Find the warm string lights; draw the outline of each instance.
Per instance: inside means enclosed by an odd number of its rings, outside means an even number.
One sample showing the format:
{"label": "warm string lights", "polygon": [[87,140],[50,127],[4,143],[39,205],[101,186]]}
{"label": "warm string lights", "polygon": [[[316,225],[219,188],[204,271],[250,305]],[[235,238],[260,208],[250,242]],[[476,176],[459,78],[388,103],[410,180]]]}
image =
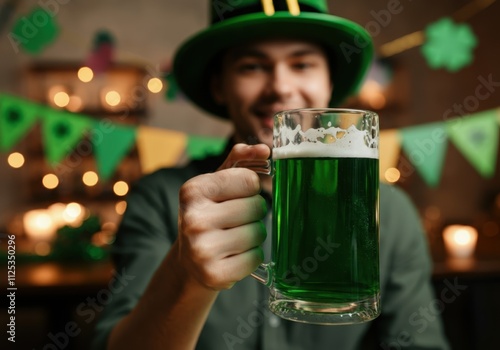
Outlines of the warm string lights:
{"label": "warm string lights", "polygon": [[[57,175],[52,173],[48,173],[42,177],[42,185],[46,188],[51,190],[57,188],[60,182],[60,180]],[[7,160],[9,165],[10,166],[15,169],[19,168],[23,166],[25,162],[25,158],[20,152],[14,152],[9,155]],[[83,184],[89,187],[93,187],[99,182],[99,178],[98,174],[94,171],[86,171],[82,176],[82,180]],[[129,190],[128,184],[124,181],[119,180],[113,184],[113,191],[116,195],[121,197],[127,194]],[[123,212],[126,205],[124,201],[119,207],[117,204],[116,211],[119,212]]]}
{"label": "warm string lights", "polygon": [[10,167],[11,166],[13,168],[20,168],[24,165],[25,161],[24,155],[18,152],[12,152],[8,157],[7,161]]}
{"label": "warm string lights", "polygon": [[[71,112],[78,112],[84,109],[84,102],[80,96],[72,94],[67,86],[56,84],[49,88],[47,94],[47,98],[49,102],[53,107],[64,108]],[[123,96],[120,92],[114,89],[104,88],[102,94],[101,100],[104,106],[110,108],[114,108],[124,103]],[[56,174],[49,173],[44,175],[42,179],[42,185],[46,188],[51,190],[55,189],[59,186],[60,180]],[[18,152],[14,152],[9,155],[7,160],[10,167],[17,169],[22,167],[25,163],[25,159],[24,155]],[[80,81],[84,83],[89,83],[94,80],[94,73],[92,69],[88,67],[82,67],[77,71],[77,76]],[[147,80],[146,84],[148,90],[152,93],[158,93],[162,91],[164,87],[162,80],[156,77],[152,77]],[[97,173],[93,171],[89,171],[82,175],[82,182],[89,187],[95,186],[99,182],[99,177]],[[124,196],[128,191],[128,186],[124,181],[120,181],[113,185],[113,190],[117,196]]]}
{"label": "warm string lights", "polygon": [[[81,97],[70,93],[67,87],[60,85],[53,85],[48,92],[48,100],[51,105],[58,108],[64,108],[71,112],[78,112],[84,109],[84,102]],[[123,94],[111,87],[104,87],[102,90],[101,100],[104,107],[113,109],[124,103]],[[147,80],[146,86],[149,92],[156,94],[163,90],[164,85],[161,79],[156,77],[153,77]],[[89,83],[93,81],[95,76],[92,69],[84,66],[79,69],[77,73],[77,76],[80,81],[84,83]]]}
{"label": "warm string lights", "polygon": [[85,83],[92,81],[94,74],[91,68],[87,67],[81,67],[78,71],[77,75],[78,75],[79,80]]}
{"label": "warm string lights", "polygon": [[99,179],[98,175],[96,172],[92,171],[88,171],[83,174],[82,179],[83,183],[87,186],[90,187],[94,186],[98,183]]}
{"label": "warm string lights", "polygon": [[42,183],[45,188],[50,189],[55,189],[59,184],[59,180],[57,176],[55,174],[49,173],[50,174],[46,174],[42,179]]}
{"label": "warm string lights", "polygon": [[124,196],[128,193],[129,189],[129,188],[128,184],[124,181],[118,181],[114,184],[113,189],[114,193],[118,196]]}
{"label": "warm string lights", "polygon": [[163,84],[161,80],[160,79],[155,77],[148,80],[147,87],[149,91],[153,93],[157,93],[161,92],[163,88]]}

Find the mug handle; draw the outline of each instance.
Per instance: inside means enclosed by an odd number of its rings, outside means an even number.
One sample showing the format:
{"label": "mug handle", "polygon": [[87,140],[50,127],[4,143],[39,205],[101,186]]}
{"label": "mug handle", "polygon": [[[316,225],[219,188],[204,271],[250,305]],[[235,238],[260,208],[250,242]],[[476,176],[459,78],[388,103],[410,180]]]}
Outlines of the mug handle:
{"label": "mug handle", "polygon": [[[273,176],[272,165],[272,160],[252,160],[240,160],[235,162],[231,167],[240,167],[249,169],[254,171],[259,174],[269,175]],[[272,282],[272,262],[266,264],[264,263],[260,264],[256,270],[251,273],[251,276],[261,283],[269,287],[271,286]]]}
{"label": "mug handle", "polygon": [[263,160],[247,159],[243,159],[245,160],[239,160],[235,162],[232,166],[233,168],[236,167],[240,167],[255,171],[257,173],[267,175],[273,175],[272,166],[272,161],[271,159]]}

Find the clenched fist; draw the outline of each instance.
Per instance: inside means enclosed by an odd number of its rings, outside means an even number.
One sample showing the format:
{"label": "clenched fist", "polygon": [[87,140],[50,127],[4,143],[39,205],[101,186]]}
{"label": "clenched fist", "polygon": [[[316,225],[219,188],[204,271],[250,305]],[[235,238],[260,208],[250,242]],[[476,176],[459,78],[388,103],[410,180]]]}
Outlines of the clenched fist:
{"label": "clenched fist", "polygon": [[179,258],[185,269],[187,274],[205,288],[216,290],[226,289],[253,272],[263,260],[263,252],[260,246],[266,238],[266,231],[262,221],[267,211],[265,200],[260,196],[261,184],[259,177],[254,171],[243,168],[231,168],[237,160],[253,159],[266,160],[271,150],[263,144],[252,146],[237,143],[221,167],[215,173],[200,175],[188,181],[181,187],[179,197],[180,202],[179,217]]}

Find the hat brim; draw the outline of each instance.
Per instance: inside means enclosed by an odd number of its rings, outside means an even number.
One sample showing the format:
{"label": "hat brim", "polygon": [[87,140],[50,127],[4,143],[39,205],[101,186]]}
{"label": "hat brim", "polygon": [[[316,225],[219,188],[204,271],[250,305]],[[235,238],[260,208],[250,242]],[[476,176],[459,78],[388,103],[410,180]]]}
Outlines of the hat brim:
{"label": "hat brim", "polygon": [[311,40],[323,46],[326,50],[328,55],[333,58],[332,76],[334,88],[330,103],[331,107],[337,106],[346,98],[356,92],[373,58],[373,45],[369,34],[359,25],[346,19],[328,14],[304,12],[297,16],[293,16],[287,12],[277,12],[272,16],[268,16],[262,13],[251,14],[240,16],[220,22],[199,33],[186,41],[178,50],[174,57],[173,70],[174,76],[182,92],[195,104],[209,113],[222,118],[229,118],[225,107],[217,104],[213,99],[210,90],[210,80],[211,66],[215,57],[224,50],[247,41],[275,37],[288,37],[303,40]]}

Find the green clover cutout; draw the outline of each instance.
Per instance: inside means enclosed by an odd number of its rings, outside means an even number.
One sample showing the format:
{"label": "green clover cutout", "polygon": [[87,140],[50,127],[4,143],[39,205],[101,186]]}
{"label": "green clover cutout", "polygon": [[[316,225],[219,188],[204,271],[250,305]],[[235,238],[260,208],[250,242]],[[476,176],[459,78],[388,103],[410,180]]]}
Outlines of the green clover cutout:
{"label": "green clover cutout", "polygon": [[37,6],[31,13],[17,20],[12,29],[9,38],[17,53],[17,47],[20,46],[27,52],[33,54],[38,54],[48,45],[52,43],[57,37],[59,33],[59,28],[54,19],[55,14],[47,11]]}
{"label": "green clover cutout", "polygon": [[473,55],[472,50],[477,46],[477,40],[469,25],[465,24],[456,24],[449,18],[444,18],[431,24],[425,29],[426,41],[421,50],[430,67],[435,69],[443,67],[452,72],[459,70],[473,61]]}
{"label": "green clover cutout", "polygon": [[475,129],[477,130],[472,130],[470,134],[470,138],[471,142],[477,145],[480,145],[484,143],[482,142],[485,142],[487,138],[487,136],[484,131],[485,130],[479,129]]}
{"label": "green clover cutout", "polygon": [[71,129],[69,125],[65,123],[61,122],[58,123],[53,126],[53,131],[56,137],[61,139],[64,138],[70,134],[70,129]]}
{"label": "green clover cutout", "polygon": [[15,125],[22,121],[22,116],[19,110],[15,109],[9,109],[7,112],[7,114],[6,119],[9,124],[14,125]]}

